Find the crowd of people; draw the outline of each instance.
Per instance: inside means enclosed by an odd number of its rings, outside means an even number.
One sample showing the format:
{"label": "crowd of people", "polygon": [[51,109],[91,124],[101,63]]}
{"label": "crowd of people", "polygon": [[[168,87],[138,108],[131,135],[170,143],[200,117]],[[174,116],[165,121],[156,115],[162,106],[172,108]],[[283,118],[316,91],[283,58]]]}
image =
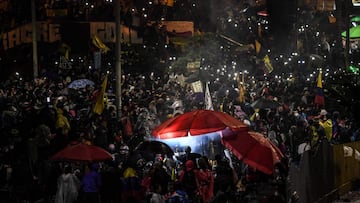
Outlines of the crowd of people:
{"label": "crowd of people", "polygon": [[[115,77],[112,72],[104,69],[89,69],[88,65],[76,64],[70,69],[51,67],[41,69],[39,77],[33,80],[16,73],[0,84],[0,165],[1,201],[10,202],[99,202],[103,203],[126,202],[150,202],[154,203],[203,202],[249,202],[254,199],[263,198],[271,202],[285,202],[289,198],[286,189],[287,170],[290,164],[299,164],[303,151],[316,150],[319,143],[325,141],[334,144],[344,143],[359,140],[359,124],[349,106],[344,106],[325,95],[325,105],[318,106],[314,103],[315,91],[313,91],[315,84],[304,83],[305,73],[294,70],[293,75],[299,81],[292,81],[285,78],[261,77],[252,83],[252,75],[248,75],[244,101],[240,101],[236,81],[230,81],[224,76],[209,86],[214,110],[225,112],[246,123],[250,129],[261,133],[277,146],[285,156],[283,162],[276,166],[274,174],[268,175],[248,166],[235,158],[221,153],[211,156],[203,153],[196,157],[189,146],[179,150],[183,153],[177,157],[170,157],[165,154],[155,155],[149,158],[136,151],[136,146],[144,140],[152,139],[152,129],[168,119],[177,115],[197,109],[205,109],[204,93],[195,93],[191,85],[179,81],[175,74],[139,73],[123,73],[122,82],[121,110],[117,110],[115,91]],[[100,147],[113,154],[113,160],[92,163],[51,161],[51,157],[65,147],[78,143],[84,143]],[[100,114],[94,113],[94,107],[99,95],[104,77],[108,77],[105,98],[105,107]],[[253,108],[251,104],[261,98],[265,98],[277,104],[275,108]],[[76,88],[68,87],[74,80],[88,79],[95,83]],[[224,26],[229,14],[220,9],[224,16],[220,18]],[[197,24],[205,24],[209,19],[198,19]],[[246,23],[248,18],[243,17],[235,20]],[[219,30],[228,30],[236,29],[229,26]],[[316,46],[315,40],[308,46]],[[184,8],[188,13],[191,9]]]}
{"label": "crowd of people", "polygon": [[[221,202],[225,197],[234,202],[238,198],[249,198],[260,185],[251,188],[252,183],[265,183],[272,186],[276,185],[276,192],[268,196],[276,202],[286,198],[286,193],[282,186],[285,180],[287,168],[290,163],[298,163],[303,152],[307,150],[315,150],[319,141],[327,141],[334,144],[358,140],[358,124],[343,107],[337,106],[315,107],[314,102],[314,92],[298,83],[271,81],[258,81],[254,86],[249,86],[245,95],[246,100],[242,103],[238,101],[238,96],[216,90],[211,93],[214,110],[225,112],[248,124],[250,129],[260,132],[278,146],[287,159],[278,168],[277,173],[269,176],[257,171],[234,159],[232,165],[224,154],[218,154],[211,160],[204,154],[199,159],[166,157],[166,155],[154,156],[152,160],[147,160],[134,150],[138,143],[152,137],[152,129],[169,118],[192,110],[205,108],[204,100],[197,100],[189,84],[183,86],[172,77],[141,74],[124,74],[122,86],[122,103],[121,116],[118,117],[114,98],[114,76],[110,74],[106,90],[105,108],[101,114],[94,113],[93,109],[101,88],[101,83],[108,73],[100,70],[77,70],[80,74],[72,74],[70,70],[56,72],[56,79],[49,79],[50,72],[43,71],[41,77],[34,80],[27,80],[17,75],[1,84],[1,174],[3,194],[10,201],[28,200],[33,201],[40,199],[46,201],[69,202],[61,198],[71,198],[75,201],[128,202],[140,201],[161,202],[180,202],[172,199],[189,197],[191,201],[210,202]],[[81,163],[61,163],[51,161],[51,156],[65,147],[80,142],[95,145],[107,150],[114,155],[113,161],[87,164]],[[278,103],[277,108],[268,108],[254,109],[250,104],[260,98],[266,98]],[[76,89],[68,88],[72,81],[85,78],[96,82]],[[192,185],[187,187],[190,181],[183,181],[185,172],[195,170]]]}

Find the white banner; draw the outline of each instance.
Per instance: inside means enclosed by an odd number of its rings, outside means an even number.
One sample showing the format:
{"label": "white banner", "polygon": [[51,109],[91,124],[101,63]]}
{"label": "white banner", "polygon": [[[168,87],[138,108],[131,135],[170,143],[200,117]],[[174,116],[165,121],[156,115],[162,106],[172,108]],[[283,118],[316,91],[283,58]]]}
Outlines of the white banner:
{"label": "white banner", "polygon": [[191,83],[191,86],[194,93],[201,92],[203,92],[203,89],[201,81],[198,81]]}
{"label": "white banner", "polygon": [[209,89],[208,82],[206,82],[205,98],[205,108],[208,110],[214,110],[213,107],[211,95]]}

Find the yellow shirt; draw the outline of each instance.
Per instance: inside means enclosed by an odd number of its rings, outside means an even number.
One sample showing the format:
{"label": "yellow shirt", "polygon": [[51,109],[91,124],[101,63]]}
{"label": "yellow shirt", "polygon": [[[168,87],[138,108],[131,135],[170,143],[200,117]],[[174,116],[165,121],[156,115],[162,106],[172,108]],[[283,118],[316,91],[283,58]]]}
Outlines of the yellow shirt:
{"label": "yellow shirt", "polygon": [[324,130],[325,135],[329,142],[330,140],[331,142],[332,136],[332,120],[330,119],[328,119],[324,121],[320,121],[319,123],[320,125]]}

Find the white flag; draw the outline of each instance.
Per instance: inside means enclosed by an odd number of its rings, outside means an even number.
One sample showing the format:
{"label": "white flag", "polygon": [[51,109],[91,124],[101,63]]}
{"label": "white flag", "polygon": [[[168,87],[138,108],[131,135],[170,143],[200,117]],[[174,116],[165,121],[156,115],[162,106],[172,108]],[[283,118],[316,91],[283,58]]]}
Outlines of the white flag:
{"label": "white flag", "polygon": [[212,101],[208,85],[207,81],[206,83],[205,98],[205,108],[208,110],[214,110],[213,107]]}

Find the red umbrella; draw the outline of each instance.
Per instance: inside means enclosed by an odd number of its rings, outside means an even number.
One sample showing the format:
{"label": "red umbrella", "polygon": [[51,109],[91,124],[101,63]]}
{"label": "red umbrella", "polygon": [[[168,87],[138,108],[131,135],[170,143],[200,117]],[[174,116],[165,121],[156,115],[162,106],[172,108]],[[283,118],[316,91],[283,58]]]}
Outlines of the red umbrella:
{"label": "red umbrella", "polygon": [[83,143],[78,143],[80,144],[70,145],[66,147],[62,150],[58,152],[53,156],[52,155],[51,160],[64,161],[90,161],[88,162],[97,161],[103,161],[112,159],[112,155],[104,149],[103,148],[92,145],[85,144]]}
{"label": "red umbrella", "polygon": [[154,137],[162,139],[176,138],[181,137],[185,137],[189,135],[200,135],[214,132],[222,130],[226,128],[234,129],[247,128],[247,126],[243,123],[237,119],[223,112],[216,111],[210,110],[196,110],[173,117],[169,119],[155,128],[152,132]]}
{"label": "red umbrella", "polygon": [[256,132],[241,130],[243,131],[236,131],[235,133],[223,134],[221,136],[221,141],[224,146],[228,149],[240,160],[252,167],[267,174],[272,174],[274,170],[274,165],[281,162],[281,160],[284,156],[277,146],[275,145],[268,139],[261,134]]}

